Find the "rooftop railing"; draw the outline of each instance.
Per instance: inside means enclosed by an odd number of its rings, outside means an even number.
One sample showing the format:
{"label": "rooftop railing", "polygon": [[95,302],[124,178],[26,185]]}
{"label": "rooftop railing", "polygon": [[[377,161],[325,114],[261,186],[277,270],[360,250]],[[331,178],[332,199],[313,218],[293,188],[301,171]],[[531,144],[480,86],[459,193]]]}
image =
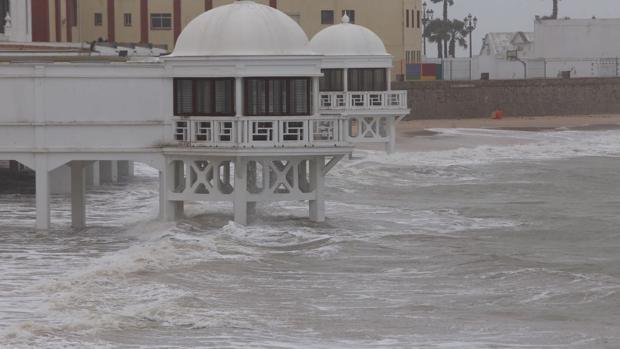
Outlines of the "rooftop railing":
{"label": "rooftop railing", "polygon": [[345,92],[320,92],[320,111],[335,111],[340,112],[348,110],[353,111],[368,111],[391,110],[400,110],[407,109],[407,91],[379,91],[373,92],[363,91],[359,92],[351,91]]}
{"label": "rooftop railing", "polygon": [[318,117],[280,116],[278,117],[187,117],[175,119],[175,139],[179,146],[196,147],[261,148],[296,147],[335,147],[349,145],[346,138],[347,126],[347,119],[342,117]]}

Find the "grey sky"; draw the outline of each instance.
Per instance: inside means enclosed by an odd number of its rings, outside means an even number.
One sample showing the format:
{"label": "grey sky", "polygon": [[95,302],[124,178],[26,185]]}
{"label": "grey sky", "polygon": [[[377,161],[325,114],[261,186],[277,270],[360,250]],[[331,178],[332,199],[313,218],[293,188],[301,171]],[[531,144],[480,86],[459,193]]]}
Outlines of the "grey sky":
{"label": "grey sky", "polygon": [[[478,29],[474,32],[474,55],[480,50],[482,39],[487,32],[533,31],[533,24],[535,15],[550,15],[552,10],[552,0],[455,0],[455,5],[450,8],[450,17],[462,19],[469,13],[476,15],[479,19]],[[607,18],[620,17],[620,0],[560,0],[560,17],[583,18],[590,18],[594,16],[601,18]],[[435,11],[435,16],[440,16],[442,10],[440,4],[432,4],[430,0],[423,0],[430,4]],[[427,43],[427,56],[432,57],[436,56],[436,47]],[[467,56],[469,52],[462,49],[456,54],[460,56]]]}

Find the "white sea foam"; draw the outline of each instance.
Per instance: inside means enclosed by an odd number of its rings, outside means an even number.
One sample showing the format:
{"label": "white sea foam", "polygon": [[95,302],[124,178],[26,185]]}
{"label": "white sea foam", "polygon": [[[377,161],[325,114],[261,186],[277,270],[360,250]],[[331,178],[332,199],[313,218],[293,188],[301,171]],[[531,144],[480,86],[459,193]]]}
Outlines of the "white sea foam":
{"label": "white sea foam", "polygon": [[[449,150],[400,152],[389,156],[382,152],[374,151],[359,152],[364,158],[349,162],[344,166],[357,166],[361,163],[370,162],[388,165],[415,166],[430,166],[437,167],[482,165],[497,162],[532,161],[550,160],[590,156],[608,156],[615,157],[620,156],[620,130],[602,131],[522,132],[518,131],[486,130],[454,129],[434,129],[445,137],[462,136],[484,138],[479,140],[481,145],[474,147],[465,147]],[[494,144],[489,138],[510,138],[521,141],[511,144]]]}

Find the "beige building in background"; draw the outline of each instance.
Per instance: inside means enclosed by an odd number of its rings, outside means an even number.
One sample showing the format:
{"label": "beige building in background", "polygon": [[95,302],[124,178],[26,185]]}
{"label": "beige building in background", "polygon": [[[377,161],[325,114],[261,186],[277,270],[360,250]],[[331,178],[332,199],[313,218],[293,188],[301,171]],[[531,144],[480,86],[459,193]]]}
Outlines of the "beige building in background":
{"label": "beige building in background", "polygon": [[[123,43],[150,43],[172,49],[177,37],[188,22],[205,11],[215,7],[230,3],[235,0],[33,0],[33,34],[35,41],[58,41],[81,42],[99,40]],[[393,75],[398,76],[404,73],[406,63],[420,63],[422,46],[421,0],[255,0],[259,2],[277,8],[288,14],[300,24],[310,38],[319,31],[330,25],[339,23],[345,10],[353,22],[367,27],[377,33],[385,43],[387,49],[394,57]]]}

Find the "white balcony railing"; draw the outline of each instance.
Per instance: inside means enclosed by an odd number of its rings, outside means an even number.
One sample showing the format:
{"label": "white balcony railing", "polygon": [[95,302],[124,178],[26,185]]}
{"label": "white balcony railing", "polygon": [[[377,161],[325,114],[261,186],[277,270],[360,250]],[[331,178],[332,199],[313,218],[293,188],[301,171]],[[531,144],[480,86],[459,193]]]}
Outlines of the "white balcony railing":
{"label": "white balcony railing", "polygon": [[346,135],[348,123],[347,118],[337,117],[322,118],[312,117],[283,116],[279,117],[188,117],[175,119],[175,139],[179,145],[190,146],[243,148],[304,147],[330,147],[348,145]]}
{"label": "white balcony railing", "polygon": [[320,92],[320,109],[323,111],[337,111],[354,110],[358,111],[362,110],[375,111],[382,110],[407,109],[407,91],[388,91],[366,92],[359,92],[350,91],[346,92]]}

